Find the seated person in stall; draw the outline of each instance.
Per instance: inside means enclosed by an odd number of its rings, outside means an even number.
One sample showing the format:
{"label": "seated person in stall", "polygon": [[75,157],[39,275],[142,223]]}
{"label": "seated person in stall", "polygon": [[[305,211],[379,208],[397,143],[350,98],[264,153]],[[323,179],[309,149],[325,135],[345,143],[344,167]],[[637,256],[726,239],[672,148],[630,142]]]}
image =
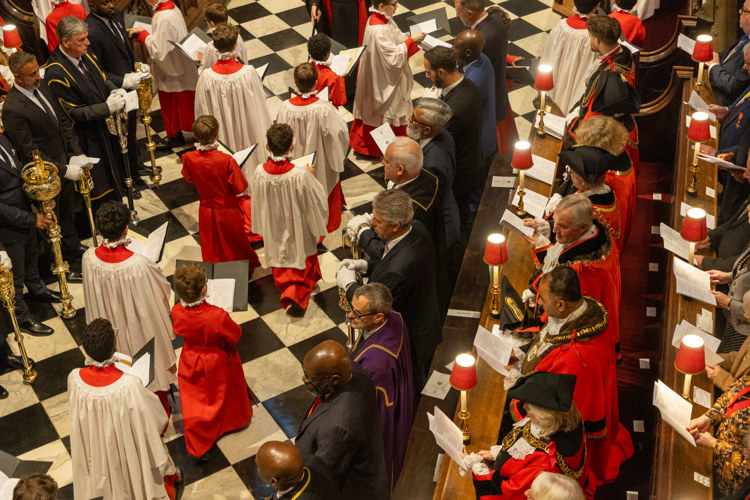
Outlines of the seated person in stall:
{"label": "seated person in stall", "polygon": [[[705,271],[731,271],[735,263],[750,243],[750,221],[748,217],[748,211],[750,204],[750,191],[743,202],[729,220],[708,231],[707,237],[702,241],[696,244],[696,250],[709,248],[716,253],[716,257],[705,255],[695,254],[696,266]],[[747,182],[746,176],[750,177],[750,173],[746,170],[739,177],[743,183]],[[716,289],[723,292],[728,290],[728,286],[719,284]]]}
{"label": "seated person in stall", "polygon": [[739,27],[743,34],[735,43],[729,46],[722,52],[714,52],[713,59],[708,66],[708,77],[716,103],[720,106],[728,106],[743,94],[750,83],[750,75],[745,64],[746,60],[742,55],[750,40],[750,0],[745,0],[737,3],[741,5],[739,12]]}
{"label": "seated person in stall", "polygon": [[330,67],[331,63],[330,59],[331,55],[331,40],[325,33],[317,33],[308,40],[308,51],[311,63],[318,70],[318,77],[315,88],[319,92],[326,88],[329,88],[329,101],[337,108],[347,103],[345,83],[344,78],[333,72]]}
{"label": "seated person in stall", "polygon": [[[205,6],[205,19],[208,26],[208,33],[212,34],[216,27],[220,24],[229,22],[228,19],[227,7],[222,3],[218,2],[212,2]],[[219,52],[216,48],[213,40],[206,45],[205,53],[198,53],[198,58],[201,62],[199,69],[199,73],[208,68],[211,68],[219,59]],[[248,64],[247,54],[244,43],[238,28],[236,39],[236,44],[231,52],[231,56],[244,64]]]}
{"label": "seated person in stall", "polygon": [[[719,354],[725,360],[718,365],[706,366],[706,373],[709,379],[713,380],[715,386],[722,391],[726,391],[734,382],[750,372],[750,357],[748,354],[750,347],[750,336],[745,335],[744,340],[739,349]],[[730,314],[729,322],[733,323],[732,327],[736,330],[745,331],[750,330],[750,290],[744,293],[740,306],[742,313],[742,317],[741,324],[736,312],[738,308],[736,304],[737,300],[730,300],[728,306]]]}
{"label": "seated person in stall", "polygon": [[314,285],[322,278],[317,251],[317,241],[327,234],[326,223],[328,218],[327,197],[324,188],[314,176],[315,166],[297,167],[288,160],[293,151],[294,133],[288,124],[276,123],[269,128],[266,134],[267,143],[265,147],[271,154],[271,160],[257,166],[251,184],[251,194],[256,214],[252,221],[252,231],[263,237],[266,265],[272,267],[274,281],[281,294],[281,305],[291,316],[302,316],[307,307]]}
{"label": "seated person in stall", "polygon": [[195,150],[184,154],[182,174],[186,181],[195,185],[200,200],[199,211],[199,229],[202,260],[208,262],[219,262],[248,260],[251,270],[259,266],[260,262],[243,229],[244,219],[240,209],[238,196],[247,190],[248,182],[233,157],[218,150],[220,133],[218,121],[211,115],[201,115],[193,123],[193,134],[198,143]]}
{"label": "seated person in stall", "polygon": [[242,331],[225,310],[206,302],[207,280],[205,270],[199,264],[192,262],[179,266],[174,276],[175,291],[181,301],[171,309],[175,333],[184,339],[179,365],[178,378],[187,451],[201,462],[209,460],[217,439],[226,433],[249,425],[253,413],[251,405],[252,394],[245,379],[241,360],[234,346],[240,339]]}
{"label": "seated person in stall", "polygon": [[613,0],[612,11],[609,16],[615,18],[619,23],[626,40],[637,47],[642,48],[646,35],[646,31],[640,18],[630,11],[637,5],[637,0]]}
{"label": "seated person in stall", "polygon": [[723,315],[717,314],[717,327],[724,326],[721,330],[717,328],[717,333],[723,331],[723,334],[717,335],[722,340],[716,352],[723,353],[738,350],[750,333],[750,326],[744,315],[743,298],[746,292],[750,290],[750,247],[747,247],[734,264],[731,272],[725,272],[713,270],[709,272],[713,284],[729,285],[727,293],[714,290],[710,292],[716,296],[717,308],[722,309]]}
{"label": "seated person in stall", "polygon": [[292,129],[294,136],[294,154],[299,157],[315,152],[315,176],[325,190],[328,200],[328,212],[327,231],[331,232],[337,229],[341,223],[342,206],[345,202],[338,175],[344,170],[344,164],[348,150],[348,129],[345,121],[329,102],[316,97],[316,83],[319,77],[316,67],[309,63],[302,63],[294,69],[294,78],[299,94],[282,103],[276,117],[276,123],[287,123]]}

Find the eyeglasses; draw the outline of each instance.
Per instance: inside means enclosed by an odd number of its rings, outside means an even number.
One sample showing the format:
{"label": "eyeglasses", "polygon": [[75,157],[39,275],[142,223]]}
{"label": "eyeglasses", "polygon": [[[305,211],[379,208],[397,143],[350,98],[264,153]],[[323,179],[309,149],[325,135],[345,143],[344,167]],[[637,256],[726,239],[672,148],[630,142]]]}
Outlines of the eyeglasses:
{"label": "eyeglasses", "polygon": [[364,317],[365,317],[371,316],[379,313],[375,312],[374,312],[366,314],[362,314],[358,312],[353,308],[352,307],[351,313],[356,319],[360,319]]}
{"label": "eyeglasses", "polygon": [[412,114],[409,118],[409,119],[412,123],[416,123],[426,127],[430,127],[432,125],[427,124],[416,119],[414,114],[412,112]]}
{"label": "eyeglasses", "polygon": [[750,10],[747,10],[743,7],[739,9],[739,12],[740,16],[744,13],[750,13]]}
{"label": "eyeglasses", "polygon": [[321,377],[315,378],[311,378],[307,372],[303,370],[305,381],[303,381],[307,384],[309,384],[329,379],[333,376],[331,375],[326,375]]}

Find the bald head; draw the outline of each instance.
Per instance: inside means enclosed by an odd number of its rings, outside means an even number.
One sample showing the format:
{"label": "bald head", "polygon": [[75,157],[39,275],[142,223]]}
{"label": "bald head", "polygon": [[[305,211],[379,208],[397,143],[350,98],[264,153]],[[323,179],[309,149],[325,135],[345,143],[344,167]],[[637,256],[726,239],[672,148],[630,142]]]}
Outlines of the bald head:
{"label": "bald head", "polygon": [[397,185],[415,178],[420,174],[423,164],[423,155],[422,150],[418,143],[412,139],[407,137],[397,137],[386,149],[382,162],[384,166],[384,172],[387,179],[392,181]]}
{"label": "bald head", "polygon": [[255,459],[259,477],[265,482],[272,485],[276,490],[284,490],[293,487],[301,481],[303,474],[303,462],[300,453],[294,445],[290,443],[277,441],[270,441],[263,444],[259,449]]}
{"label": "bald head", "polygon": [[459,33],[454,42],[453,49],[456,58],[466,64],[476,61],[481,55],[484,44],[484,39],[482,34],[478,30],[472,29],[468,29]]}
{"label": "bald head", "polygon": [[302,365],[304,373],[303,380],[311,392],[318,395],[326,395],[349,382],[352,375],[350,358],[345,346],[335,341],[329,340],[321,343],[309,350],[305,356]]}

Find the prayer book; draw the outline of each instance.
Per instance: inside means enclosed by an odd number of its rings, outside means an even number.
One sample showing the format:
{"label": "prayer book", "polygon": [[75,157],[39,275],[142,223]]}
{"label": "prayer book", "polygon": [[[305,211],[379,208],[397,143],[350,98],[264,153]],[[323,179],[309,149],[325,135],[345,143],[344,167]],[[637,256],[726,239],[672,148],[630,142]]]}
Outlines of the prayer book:
{"label": "prayer book", "polygon": [[696,447],[695,441],[686,428],[690,421],[692,413],[692,404],[688,401],[684,399],[660,380],[654,381],[653,405],[661,412],[661,418],[690,443]]}
{"label": "prayer book", "polygon": [[143,28],[151,33],[153,32],[151,25],[152,21],[152,17],[146,16],[142,16],[130,14],[124,14],[124,22],[126,29],[137,28]]}
{"label": "prayer book", "polygon": [[522,219],[506,208],[499,223],[508,229],[517,231],[526,236],[532,236],[535,230],[531,227],[525,226]]}
{"label": "prayer book", "polygon": [[676,278],[676,290],[679,294],[699,300],[711,305],[716,305],[716,300],[715,295],[711,294],[710,275],[706,272],[699,269],[676,257],[673,257],[673,273]]}
{"label": "prayer book", "polygon": [[259,67],[254,67],[255,70],[258,74],[261,80],[264,78],[269,66],[269,62]]}
{"label": "prayer book", "polygon": [[190,31],[180,42],[168,41],[183,53],[187,57],[193,61],[196,65],[200,66],[200,61],[198,58],[198,53],[205,53],[207,44],[212,40],[210,36],[202,30],[197,27]]}
{"label": "prayer book", "polygon": [[316,151],[290,161],[294,166],[301,168],[306,168],[307,166],[311,166],[315,165]]}
{"label": "prayer book", "polygon": [[463,461],[461,457],[461,453],[463,448],[463,433],[455,423],[451,420],[436,406],[434,408],[434,414],[427,413],[429,428],[435,437],[437,443],[457,464],[462,465]]}
{"label": "prayer book", "polygon": [[689,243],[681,237],[680,233],[669,226],[662,222],[659,227],[660,229],[660,234],[663,239],[664,248],[682,259],[687,260],[689,255]]}
{"label": "prayer book", "polygon": [[[554,182],[557,168],[557,163],[542,157],[532,154],[533,165],[530,169],[524,170],[524,175],[538,180],[552,186]],[[518,172],[515,168],[514,173]]]}
{"label": "prayer book", "polygon": [[509,363],[513,348],[515,344],[511,335],[500,334],[499,325],[495,324],[491,332],[480,325],[477,330],[473,345],[477,348],[478,355],[496,371],[502,375],[509,374],[505,368]]}
{"label": "prayer book", "polygon": [[[546,133],[558,139],[562,139],[565,129],[565,117],[561,117],[548,112],[546,112],[544,116],[544,128]],[[534,127],[538,129],[540,120],[538,110],[535,117]]]}
{"label": "prayer book", "polygon": [[450,26],[445,8],[443,7],[421,14],[412,16],[407,18],[407,22],[412,36],[418,33],[423,32],[428,34],[438,32],[435,36],[448,35],[451,33]]}
{"label": "prayer book", "polygon": [[331,38],[331,52],[328,61],[330,64],[330,69],[339,76],[345,77],[350,75],[357,66],[359,60],[366,49],[366,45],[361,47],[347,48]]}
{"label": "prayer book", "polygon": [[[195,262],[203,267],[208,279],[208,292],[206,300],[209,304],[224,308],[227,312],[242,311],[248,310],[248,289],[247,285],[249,277],[248,260],[230,262],[212,263],[176,259],[176,268],[188,262]],[[180,300],[175,291],[175,304]]]}
{"label": "prayer book", "polygon": [[115,366],[125,373],[138,377],[141,381],[144,387],[148,386],[153,380],[154,376],[154,352],[155,340],[152,336],[146,343],[132,358],[125,354],[117,352],[114,357],[116,357]]}
{"label": "prayer book", "polygon": [[230,148],[220,141],[219,142],[219,149],[220,151],[230,155],[234,158],[240,168],[244,167],[243,166],[250,157],[258,145],[257,143],[251,147],[241,150],[237,152],[233,152]]}
{"label": "prayer book", "polygon": [[709,107],[707,103],[702,99],[698,93],[694,89],[691,93],[690,99],[687,104],[696,111],[704,112],[709,114],[709,120],[715,123],[717,119],[715,114],[709,111]]}
{"label": "prayer book", "polygon": [[427,34],[421,44],[424,51],[429,50],[438,46],[442,46],[448,48],[452,48],[451,44],[443,41],[429,34]]}
{"label": "prayer book", "polygon": [[148,235],[145,245],[141,240],[133,238],[125,247],[131,251],[142,255],[157,263],[161,261],[163,254],[169,221],[167,221]]}
{"label": "prayer book", "polygon": [[681,33],[680,32],[678,39],[677,46],[684,51],[690,55],[692,55],[695,45],[696,41]]}

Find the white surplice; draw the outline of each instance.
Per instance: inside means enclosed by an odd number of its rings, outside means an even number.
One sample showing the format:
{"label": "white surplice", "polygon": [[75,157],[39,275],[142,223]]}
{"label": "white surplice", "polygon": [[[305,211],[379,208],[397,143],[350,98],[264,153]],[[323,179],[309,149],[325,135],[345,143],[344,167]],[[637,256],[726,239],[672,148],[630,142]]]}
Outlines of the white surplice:
{"label": "white surplice", "polygon": [[316,254],[318,238],[327,235],[326,225],[328,216],[327,196],[321,184],[305,168],[295,167],[283,174],[275,175],[267,173],[261,163],[256,169],[251,185],[252,213],[252,232],[263,236],[266,266],[284,268],[305,269],[305,260],[308,256]]}
{"label": "white surplice", "polygon": [[[236,153],[257,143],[258,146],[241,168],[250,185],[253,174],[253,166],[266,161],[265,134],[272,123],[265,99],[265,93],[261,80],[254,67],[245,64],[240,70],[230,74],[219,74],[210,67],[201,73],[196,90],[195,115],[213,115],[219,123],[219,139]],[[251,187],[244,193],[248,194]]]}
{"label": "white surplice", "polygon": [[87,324],[97,318],[107,318],[118,331],[117,350],[132,357],[154,336],[154,378],[148,388],[153,391],[166,391],[176,379],[176,357],[171,341],[175,338],[170,316],[171,307],[169,301],[171,288],[158,265],[146,257],[135,253],[123,262],[107,263],[97,257],[94,248],[89,248],[82,257],[82,266],[86,320]]}
{"label": "white surplice", "polygon": [[413,85],[413,77],[409,64],[408,49],[405,43],[407,36],[398,28],[392,18],[385,24],[372,24],[369,19],[364,33],[362,45],[367,47],[360,59],[353,112],[354,118],[359,119],[366,125],[376,127],[386,122],[394,126],[404,126],[412,112],[411,92]]}
{"label": "white surplice", "polygon": [[152,34],[145,39],[145,45],[152,59],[151,70],[157,90],[165,92],[179,92],[187,90],[195,90],[198,75],[197,68],[194,62],[168,41],[180,42],[188,33],[183,16],[179,8],[175,8],[154,12],[152,20]]}
{"label": "white surplice", "polygon": [[276,119],[277,123],[287,123],[294,132],[294,156],[300,157],[313,152],[317,152],[315,162],[315,176],[324,188],[326,195],[330,194],[339,180],[339,175],[344,169],[344,163],[348,149],[348,129],[346,123],[330,102],[321,100],[305,105],[294,105],[288,99],[280,106]]}
{"label": "white surplice", "polygon": [[68,376],[71,457],[75,499],[88,499],[102,497],[106,500],[160,500],[168,498],[163,479],[165,475],[176,474],[175,466],[159,434],[169,421],[157,395],[144,388],[137,377],[125,374],[110,385],[99,387],[91,386],[82,380],[79,369],[74,369]]}
{"label": "white surplice", "polygon": [[540,60],[540,64],[547,64],[552,66],[554,88],[547,93],[560,108],[565,116],[578,101],[586,89],[586,79],[591,67],[597,64],[599,55],[591,50],[588,29],[577,29],[570,26],[566,19],[562,19],[550,32],[543,50]]}
{"label": "white surplice", "polygon": [[[210,41],[207,45],[199,69],[199,73],[201,73],[205,70],[212,67],[219,59],[219,53],[215,46],[213,41]],[[235,48],[230,53],[231,57],[237,58],[246,65],[248,62],[245,46],[240,34],[238,34]]]}

